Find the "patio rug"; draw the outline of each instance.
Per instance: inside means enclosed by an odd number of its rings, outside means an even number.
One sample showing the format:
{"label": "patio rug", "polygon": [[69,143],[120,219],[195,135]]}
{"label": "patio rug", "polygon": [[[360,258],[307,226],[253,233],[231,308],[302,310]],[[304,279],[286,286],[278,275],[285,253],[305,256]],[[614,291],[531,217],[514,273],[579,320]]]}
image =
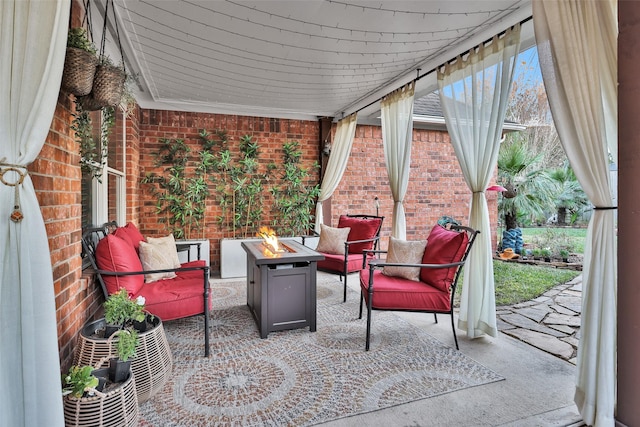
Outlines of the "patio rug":
{"label": "patio rug", "polygon": [[373,312],[371,351],[365,352],[365,317],[358,319],[359,295],[350,289],[346,303],[342,302],[342,285],[334,275],[319,274],[317,290],[317,332],[309,332],[309,328],[270,333],[266,339],[261,339],[254,321],[246,305],[246,282],[215,282],[212,286],[214,310],[211,314],[211,358],[203,358],[203,316],[166,322],[164,326],[174,359],[173,374],[163,389],[140,407],[140,426],[308,426],[338,418],[359,414],[501,380],[501,376],[435,339],[391,312]]}

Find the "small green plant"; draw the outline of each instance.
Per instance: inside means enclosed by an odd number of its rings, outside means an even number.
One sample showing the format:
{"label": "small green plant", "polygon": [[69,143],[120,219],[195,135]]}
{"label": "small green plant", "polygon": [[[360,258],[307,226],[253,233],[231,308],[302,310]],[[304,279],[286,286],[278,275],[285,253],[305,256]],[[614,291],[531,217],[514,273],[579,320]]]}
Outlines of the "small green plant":
{"label": "small green plant", "polygon": [[114,325],[124,325],[128,322],[132,321],[136,321],[140,322],[145,320],[146,316],[144,302],[145,304],[144,298],[140,297],[136,300],[131,300],[128,295],[126,289],[122,288],[119,292],[109,296],[104,303],[105,317],[107,324]]}
{"label": "small green plant", "polygon": [[569,256],[569,251],[565,249],[560,249],[559,254],[560,258],[563,260],[567,260]]}
{"label": "small green plant", "polygon": [[542,248],[540,253],[543,258],[548,259],[551,257],[551,253],[552,253],[550,248]]}
{"label": "small green plant", "polygon": [[[308,168],[300,167],[302,152],[297,141],[290,141],[283,144],[284,170],[277,185],[273,186],[270,190],[274,200],[273,207],[273,218],[272,225],[279,236],[299,236],[308,234],[314,225],[314,213],[315,204],[321,188],[318,184],[313,185],[316,179]],[[319,166],[316,161],[313,165],[313,170],[318,170]]]}
{"label": "small green plant", "polygon": [[538,248],[533,248],[532,251],[532,256],[537,259],[542,257],[542,249]]}
{"label": "small green plant", "polygon": [[68,32],[67,43],[67,47],[69,47],[81,49],[93,54],[97,53],[95,46],[88,38],[86,30],[83,28],[71,28]]}
{"label": "small green plant", "polygon": [[138,333],[135,329],[131,327],[126,328],[115,333],[118,339],[116,347],[117,354],[119,359],[125,362],[131,358],[135,357],[136,353],[136,347],[139,341]]}
{"label": "small green plant", "polygon": [[70,395],[77,398],[81,398],[85,392],[91,393],[99,383],[99,379],[92,374],[94,368],[91,366],[71,366],[71,367],[67,374],[62,376],[62,392],[63,396]]}

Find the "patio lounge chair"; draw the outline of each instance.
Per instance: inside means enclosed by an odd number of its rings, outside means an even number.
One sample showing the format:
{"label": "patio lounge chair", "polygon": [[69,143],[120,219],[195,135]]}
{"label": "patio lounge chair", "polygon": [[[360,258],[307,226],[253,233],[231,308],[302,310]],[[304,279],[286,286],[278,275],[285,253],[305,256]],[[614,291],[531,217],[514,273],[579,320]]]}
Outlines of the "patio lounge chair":
{"label": "patio lounge chair", "polygon": [[205,316],[205,357],[209,357],[209,314],[210,306],[209,267],[203,259],[180,264],[177,258],[177,248],[172,236],[168,239],[157,242],[156,246],[165,249],[172,261],[166,267],[144,269],[138,252],[152,249],[156,255],[158,250],[145,246],[151,239],[145,239],[131,222],[123,227],[118,227],[113,223],[109,223],[104,226],[86,229],[82,238],[83,252],[90,262],[105,297],[117,292],[122,288],[126,288],[131,298],[144,297],[146,311],[165,321],[202,314]]}
{"label": "patio lounge chair", "polygon": [[370,259],[368,269],[363,268],[360,273],[361,296],[359,318],[362,318],[363,302],[367,303],[366,351],[369,351],[372,310],[407,311],[433,313],[437,324],[437,313],[450,314],[456,349],[459,349],[453,318],[453,300],[460,271],[466,260],[476,237],[479,232],[466,226],[451,225],[449,230],[437,224],[431,230],[427,242],[408,242],[391,239],[389,247],[389,255],[386,260]]}
{"label": "patio lounge chair", "polygon": [[[365,258],[363,251],[376,249],[379,241],[382,224],[384,217],[380,216],[356,214],[340,215],[337,229],[325,226],[321,227],[320,239],[316,250],[324,255],[324,260],[318,261],[317,269],[339,274],[341,282],[344,278],[344,301],[346,301],[347,289],[347,274],[366,268],[366,261],[374,256],[372,251]],[[349,228],[348,233],[342,230]]]}

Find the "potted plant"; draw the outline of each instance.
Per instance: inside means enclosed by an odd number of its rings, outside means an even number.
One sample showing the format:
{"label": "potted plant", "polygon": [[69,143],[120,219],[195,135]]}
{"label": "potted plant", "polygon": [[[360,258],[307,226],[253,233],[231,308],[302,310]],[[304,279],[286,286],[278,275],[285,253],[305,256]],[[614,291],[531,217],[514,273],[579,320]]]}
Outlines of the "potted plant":
{"label": "potted plant", "polygon": [[94,44],[89,39],[85,28],[71,28],[68,33],[66,54],[61,85],[67,91],[77,96],[84,96],[89,94],[92,90],[94,78],[98,61]]}
{"label": "potted plant", "polygon": [[[132,427],[138,425],[138,400],[133,375],[129,372],[124,381],[117,383],[110,382],[105,385],[106,379],[102,380],[96,375],[98,370],[90,365],[73,365],[68,373],[62,377],[62,389],[65,425],[84,426],[94,425],[107,426],[127,426]],[[98,366],[105,362],[104,358],[99,361]],[[100,390],[101,385],[104,385],[104,389]]]}
{"label": "potted plant", "polygon": [[125,381],[127,378],[131,369],[132,358],[134,358],[136,354],[136,347],[138,344],[138,332],[132,327],[127,327],[127,328],[119,330],[109,338],[112,339],[117,338],[116,347],[116,351],[117,357],[110,359],[109,372],[109,377],[111,381],[116,383]]}
{"label": "potted plant", "polygon": [[[109,296],[104,303],[105,317],[107,328],[105,332],[105,338],[109,337],[116,331],[124,328],[128,325],[133,326],[134,322],[140,322],[138,327],[141,328],[142,324],[146,325],[146,314],[144,310],[145,301],[143,297],[138,297],[135,301],[129,298],[127,290],[123,288],[118,292]],[[146,326],[143,328],[146,330]]]}
{"label": "potted plant", "polygon": [[551,260],[551,252],[550,248],[542,248],[541,251],[541,256],[544,260],[546,262],[550,262]]}
{"label": "potted plant", "polygon": [[563,262],[567,263],[568,262],[569,252],[567,249],[560,249],[559,252],[560,258],[561,258]]}
{"label": "potted plant", "polygon": [[68,373],[62,376],[62,395],[65,396],[70,395],[76,398],[80,398],[84,396],[93,395],[98,390],[100,382],[98,377],[94,375],[94,368],[91,366],[74,366],[76,365],[70,367]]}
{"label": "potted plant", "polygon": [[541,249],[536,247],[531,250],[532,255],[535,261],[536,260],[540,260],[542,257],[542,251]]}

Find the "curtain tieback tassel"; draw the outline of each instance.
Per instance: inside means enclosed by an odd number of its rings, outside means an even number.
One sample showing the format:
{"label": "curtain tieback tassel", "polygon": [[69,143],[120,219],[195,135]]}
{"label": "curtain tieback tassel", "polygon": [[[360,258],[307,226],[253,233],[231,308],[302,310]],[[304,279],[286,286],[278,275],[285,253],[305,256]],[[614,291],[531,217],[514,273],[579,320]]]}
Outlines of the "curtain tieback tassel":
{"label": "curtain tieback tassel", "polygon": [[[5,164],[4,159],[0,159],[0,182],[6,186],[15,187],[14,203],[14,207],[10,217],[11,220],[17,223],[22,221],[24,217],[20,207],[19,187],[23,182],[25,177],[28,172],[24,166],[6,163]],[[17,174],[17,179],[14,181],[8,181],[5,176],[5,175],[10,172]]]}

